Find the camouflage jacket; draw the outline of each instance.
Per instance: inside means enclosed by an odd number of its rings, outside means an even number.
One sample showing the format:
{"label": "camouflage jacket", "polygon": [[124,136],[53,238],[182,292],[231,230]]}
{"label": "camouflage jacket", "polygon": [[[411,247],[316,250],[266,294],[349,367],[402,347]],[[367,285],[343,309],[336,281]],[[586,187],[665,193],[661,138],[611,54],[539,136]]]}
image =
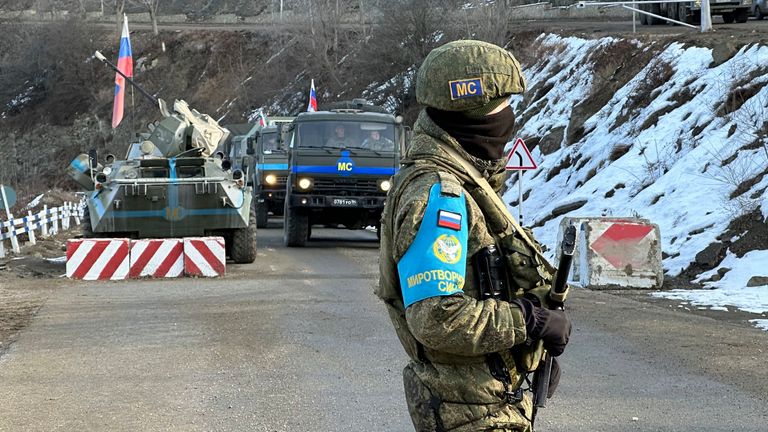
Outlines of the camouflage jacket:
{"label": "camouflage jacket", "polygon": [[[472,157],[451,137],[422,112],[414,128],[414,135],[402,168],[395,177],[382,218],[382,237],[380,263],[381,278],[376,294],[385,301],[397,333],[408,355],[416,362],[406,369],[406,394],[410,411],[418,430],[422,430],[417,421],[426,421],[425,431],[432,427],[422,410],[431,410],[418,402],[426,387],[430,400],[453,401],[442,404],[439,410],[445,430],[479,430],[490,426],[512,430],[529,430],[530,401],[529,397],[515,405],[505,404],[504,386],[491,376],[485,362],[487,353],[503,353],[515,386],[520,381],[510,349],[526,341],[526,329],[521,310],[515,305],[493,299],[482,300],[471,259],[479,250],[498,243],[488,217],[498,220],[485,204],[483,209],[476,199],[478,190],[469,191],[462,177],[462,168],[441,147],[449,146],[475,165],[498,192],[505,178],[502,161],[489,162]],[[430,206],[438,191],[441,200],[463,196],[465,211],[455,208],[445,212],[459,222],[454,249],[464,254],[463,268],[440,266],[446,262],[445,251],[439,240],[452,232],[440,229],[451,226],[442,209],[437,213]],[[424,286],[427,279],[452,281],[459,285],[435,295],[417,296],[414,302],[407,290]],[[430,254],[438,255],[437,268],[400,274],[405,258],[418,263],[431,259]],[[437,238],[431,247],[422,247],[420,238],[424,229]],[[425,259],[407,257],[416,246]],[[541,285],[538,274],[533,272],[531,287]],[[537,267],[533,261],[524,261],[523,270]],[[415,377],[419,385],[409,384],[409,376]],[[524,259],[535,255],[522,250]],[[447,277],[453,272],[460,273],[462,277]],[[433,234],[432,225],[438,225],[438,230]]]}

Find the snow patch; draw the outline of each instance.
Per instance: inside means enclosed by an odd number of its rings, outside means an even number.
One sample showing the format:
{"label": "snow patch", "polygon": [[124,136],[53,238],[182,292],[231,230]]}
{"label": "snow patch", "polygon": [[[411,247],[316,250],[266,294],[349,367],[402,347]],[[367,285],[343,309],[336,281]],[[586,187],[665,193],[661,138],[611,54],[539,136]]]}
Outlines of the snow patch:
{"label": "snow patch", "polygon": [[758,328],[762,330],[768,331],[768,319],[751,319],[753,320],[748,320],[752,323]]}
{"label": "snow patch", "polygon": [[[666,276],[676,276],[695,262],[696,255],[725,231],[733,218],[760,207],[764,217],[768,218],[768,193],[751,198],[768,184],[768,176],[735,199],[730,198],[743,182],[761,173],[768,164],[768,151],[751,145],[760,135],[765,113],[760,107],[768,104],[768,86],[764,86],[740,105],[727,106],[728,97],[746,76],[755,76],[753,83],[768,83],[768,47],[757,45],[745,46],[728,61],[713,67],[712,49],[673,43],[660,49],[660,53],[632,79],[616,91],[605,105],[580,125],[570,125],[574,107],[594,91],[594,68],[590,53],[623,41],[612,38],[592,40],[543,34],[535,41],[542,55],[524,69],[531,93],[524,107],[522,97],[512,97],[511,102],[519,119],[524,119],[519,132],[519,137],[543,137],[561,127],[568,138],[568,127],[582,127],[584,132],[576,142],[566,143],[567,137],[552,154],[543,155],[538,146],[532,153],[540,169],[523,176],[523,192],[529,194],[522,206],[526,225],[533,226],[535,235],[553,255],[561,217],[621,216],[641,216],[660,226]],[[768,310],[768,288],[745,288],[746,280],[761,271],[756,262],[768,263],[768,252],[759,251],[723,265],[733,269],[722,280],[709,286],[710,290],[676,291],[658,294],[716,307],[728,305],[747,310]],[[553,210],[576,199],[588,200],[585,205],[564,215],[552,218]],[[511,176],[504,199],[507,204],[518,200],[517,176]],[[656,49],[653,44],[631,41],[639,49]],[[648,90],[648,82],[659,82],[657,88]],[[645,97],[640,103],[636,98],[638,94]],[[615,157],[614,149],[624,150]]]}
{"label": "snow patch", "polygon": [[708,278],[716,274],[718,269],[723,268],[731,269],[719,281],[703,283],[707,289],[689,290],[676,290],[652,293],[651,296],[685,301],[697,306],[702,305],[716,306],[722,308],[729,306],[753,313],[761,313],[768,312],[768,285],[752,287],[746,287],[747,283],[751,277],[762,275],[768,276],[768,251],[750,251],[740,258],[729,252],[724,260],[717,268],[699,275],[699,279]]}

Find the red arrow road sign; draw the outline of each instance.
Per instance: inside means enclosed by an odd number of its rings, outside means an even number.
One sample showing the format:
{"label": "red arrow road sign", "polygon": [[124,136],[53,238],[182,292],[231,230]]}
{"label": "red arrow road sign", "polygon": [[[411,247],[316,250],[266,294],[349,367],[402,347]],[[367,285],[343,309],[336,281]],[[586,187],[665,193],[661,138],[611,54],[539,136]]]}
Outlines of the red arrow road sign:
{"label": "red arrow road sign", "polygon": [[530,170],[537,169],[537,165],[534,160],[529,150],[525,144],[522,138],[517,138],[510,153],[509,154],[507,163],[505,167],[506,170]]}

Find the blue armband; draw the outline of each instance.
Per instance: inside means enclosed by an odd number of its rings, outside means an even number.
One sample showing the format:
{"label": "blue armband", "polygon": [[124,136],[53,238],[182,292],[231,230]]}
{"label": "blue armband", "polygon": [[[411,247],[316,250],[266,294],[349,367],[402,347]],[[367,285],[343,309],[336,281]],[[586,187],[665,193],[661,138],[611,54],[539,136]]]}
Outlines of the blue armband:
{"label": "blue armband", "polygon": [[466,199],[463,193],[459,197],[441,195],[441,184],[437,183],[431,187],[427,206],[417,234],[406,252],[397,265],[405,307],[424,299],[432,297],[450,295],[463,292],[466,270],[466,256],[468,232],[466,217]]}

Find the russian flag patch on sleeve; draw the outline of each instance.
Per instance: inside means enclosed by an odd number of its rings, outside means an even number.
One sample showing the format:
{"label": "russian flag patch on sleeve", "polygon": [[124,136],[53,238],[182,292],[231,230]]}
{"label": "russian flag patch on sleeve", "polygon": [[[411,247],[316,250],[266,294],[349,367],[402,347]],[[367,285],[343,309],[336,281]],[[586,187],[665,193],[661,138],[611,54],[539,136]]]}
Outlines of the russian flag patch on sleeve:
{"label": "russian flag patch on sleeve", "polygon": [[443,227],[459,231],[461,228],[462,215],[458,213],[451,212],[443,210],[439,210],[438,219],[438,223],[436,224],[440,227]]}

